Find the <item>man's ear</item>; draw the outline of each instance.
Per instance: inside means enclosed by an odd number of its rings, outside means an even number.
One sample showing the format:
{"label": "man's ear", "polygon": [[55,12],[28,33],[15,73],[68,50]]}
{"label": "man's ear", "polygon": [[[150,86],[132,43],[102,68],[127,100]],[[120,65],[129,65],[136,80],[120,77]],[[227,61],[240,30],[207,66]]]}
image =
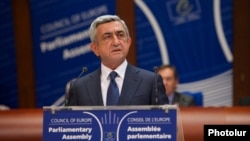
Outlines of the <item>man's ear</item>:
{"label": "man's ear", "polygon": [[130,37],[128,37],[127,41],[128,43],[129,48],[130,47],[132,42],[132,38]]}
{"label": "man's ear", "polygon": [[179,83],[179,79],[176,79],[176,87]]}
{"label": "man's ear", "polygon": [[98,51],[97,48],[97,44],[93,42],[91,42],[90,45],[91,50],[93,51],[95,55],[99,57],[100,56]]}

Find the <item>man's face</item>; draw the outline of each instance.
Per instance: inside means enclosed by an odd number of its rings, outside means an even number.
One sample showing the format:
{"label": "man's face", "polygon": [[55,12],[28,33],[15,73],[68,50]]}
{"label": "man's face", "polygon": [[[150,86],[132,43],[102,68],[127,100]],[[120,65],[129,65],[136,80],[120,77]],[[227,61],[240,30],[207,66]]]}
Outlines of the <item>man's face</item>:
{"label": "man's face", "polygon": [[131,44],[131,39],[126,33],[124,28],[121,23],[117,21],[112,21],[114,22],[110,22],[98,25],[96,32],[96,41],[95,43],[91,43],[91,48],[95,55],[100,56],[101,59],[103,64],[108,67],[114,69],[123,62],[127,55]]}
{"label": "man's face", "polygon": [[178,80],[174,77],[174,71],[172,69],[168,68],[161,70],[158,71],[158,73],[162,76],[164,85],[166,90],[167,95],[169,95],[173,93],[176,89],[178,84]]}

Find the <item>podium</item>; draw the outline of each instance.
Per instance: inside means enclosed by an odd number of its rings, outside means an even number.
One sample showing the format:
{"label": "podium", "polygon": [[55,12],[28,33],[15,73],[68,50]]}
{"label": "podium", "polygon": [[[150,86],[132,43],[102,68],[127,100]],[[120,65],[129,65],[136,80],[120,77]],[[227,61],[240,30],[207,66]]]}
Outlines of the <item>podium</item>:
{"label": "podium", "polygon": [[182,124],[181,124],[179,108],[174,105],[161,105],[157,106],[94,106],[88,107],[84,106],[54,107],[43,107],[43,141],[52,141],[50,140],[63,141],[67,140],[74,141],[142,141],[150,141],[154,140],[171,141],[184,141],[183,133]]}

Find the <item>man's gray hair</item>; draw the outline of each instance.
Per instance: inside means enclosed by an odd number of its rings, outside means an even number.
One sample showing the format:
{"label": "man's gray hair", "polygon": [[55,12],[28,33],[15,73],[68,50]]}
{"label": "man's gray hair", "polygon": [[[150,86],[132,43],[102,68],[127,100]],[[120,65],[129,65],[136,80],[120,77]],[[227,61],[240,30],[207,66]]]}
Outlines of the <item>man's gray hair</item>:
{"label": "man's gray hair", "polygon": [[96,42],[96,29],[98,26],[99,25],[105,23],[107,23],[113,21],[118,21],[122,24],[125,29],[125,31],[128,37],[129,35],[129,31],[127,26],[123,20],[119,17],[115,15],[105,15],[98,17],[94,20],[90,26],[89,30],[90,38],[91,42]]}

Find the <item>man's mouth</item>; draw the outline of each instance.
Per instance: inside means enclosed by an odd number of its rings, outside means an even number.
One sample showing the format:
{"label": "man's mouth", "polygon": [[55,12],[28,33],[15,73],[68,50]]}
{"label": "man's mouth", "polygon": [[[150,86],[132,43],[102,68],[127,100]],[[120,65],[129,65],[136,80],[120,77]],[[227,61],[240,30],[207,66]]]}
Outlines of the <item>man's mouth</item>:
{"label": "man's mouth", "polygon": [[113,49],[112,52],[120,52],[122,50],[120,49]]}

